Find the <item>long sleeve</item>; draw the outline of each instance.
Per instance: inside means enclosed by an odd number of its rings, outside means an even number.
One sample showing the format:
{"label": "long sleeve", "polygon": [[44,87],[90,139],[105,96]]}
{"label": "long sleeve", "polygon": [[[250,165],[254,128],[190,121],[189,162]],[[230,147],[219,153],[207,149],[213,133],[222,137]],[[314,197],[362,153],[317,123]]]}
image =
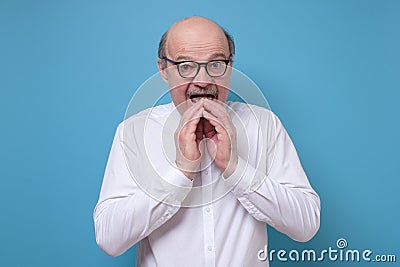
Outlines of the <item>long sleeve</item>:
{"label": "long sleeve", "polygon": [[[94,211],[94,218],[96,241],[101,248],[109,255],[118,256],[170,219],[179,209],[180,204],[189,192],[193,183],[180,172],[172,167],[164,172],[162,177],[168,181],[161,181],[153,167],[149,165],[143,146],[143,129],[140,123],[130,123],[128,128],[123,122],[118,128],[112,146],[104,177],[99,199]],[[146,185],[137,183],[139,176],[141,181],[147,181],[157,192],[156,194],[144,193]],[[127,142],[127,134],[131,136]]]}
{"label": "long sleeve", "polygon": [[[233,187],[232,192],[251,215],[258,220],[267,223],[279,231],[298,241],[307,241],[313,237],[319,228],[320,220],[320,200],[318,195],[312,188],[304,172],[293,144],[278,118],[272,112],[267,116],[269,120],[262,119],[258,122],[260,127],[264,127],[264,138],[263,147],[259,148],[263,155],[258,159],[262,162],[257,166],[248,163],[244,158],[239,156],[239,161],[236,171],[229,177],[225,181],[228,186]],[[265,131],[270,125],[271,131]],[[265,163],[270,160],[270,164]],[[268,125],[264,122],[268,121]]]}

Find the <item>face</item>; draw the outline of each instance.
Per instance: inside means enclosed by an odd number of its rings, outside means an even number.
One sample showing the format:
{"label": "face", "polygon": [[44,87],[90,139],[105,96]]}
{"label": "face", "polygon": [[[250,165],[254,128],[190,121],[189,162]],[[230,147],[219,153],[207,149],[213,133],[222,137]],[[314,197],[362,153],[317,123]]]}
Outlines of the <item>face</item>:
{"label": "face", "polygon": [[[188,61],[207,62],[211,60],[226,60],[230,54],[227,40],[223,32],[217,25],[212,22],[202,18],[192,18],[179,22],[170,28],[168,33],[166,55],[170,59],[177,61]],[[177,67],[169,62],[167,62],[167,68],[164,69],[159,59],[159,68],[163,78],[169,84],[171,97],[178,110],[182,113],[200,97],[213,98],[225,103],[229,93],[231,69],[231,64],[230,62],[224,75],[220,77],[212,77],[207,74],[204,64],[201,66],[197,75],[193,78],[182,78],[178,72]]]}

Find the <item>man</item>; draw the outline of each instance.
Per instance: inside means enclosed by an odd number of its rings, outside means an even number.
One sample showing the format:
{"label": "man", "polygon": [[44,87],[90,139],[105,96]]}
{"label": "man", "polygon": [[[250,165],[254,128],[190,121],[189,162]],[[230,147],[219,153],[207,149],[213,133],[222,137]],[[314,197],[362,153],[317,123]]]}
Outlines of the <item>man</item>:
{"label": "man", "polygon": [[173,104],[163,105],[140,112],[121,123],[115,136],[105,174],[99,200],[94,213],[97,243],[109,255],[118,256],[138,242],[137,266],[268,266],[268,261],[261,262],[256,254],[267,245],[266,223],[296,240],[305,242],[314,236],[319,227],[320,205],[319,197],[311,187],[303,170],[292,143],[277,117],[267,109],[234,102],[226,102],[229,92],[233,58],[235,53],[233,40],[221,27],[211,20],[200,17],[190,17],[177,22],[164,35],[160,43],[158,66],[163,79],[168,84]]}

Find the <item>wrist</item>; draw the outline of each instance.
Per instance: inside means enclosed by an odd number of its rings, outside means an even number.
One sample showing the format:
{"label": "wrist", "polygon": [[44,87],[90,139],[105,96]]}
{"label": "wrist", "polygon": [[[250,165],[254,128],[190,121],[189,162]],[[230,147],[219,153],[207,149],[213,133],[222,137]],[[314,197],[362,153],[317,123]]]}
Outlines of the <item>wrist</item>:
{"label": "wrist", "polygon": [[179,161],[175,161],[175,163],[177,167],[189,180],[193,181],[194,177],[196,173],[197,172],[190,171],[185,168],[182,167],[178,162]]}
{"label": "wrist", "polygon": [[238,156],[234,157],[234,159],[229,162],[227,167],[223,172],[223,174],[222,172],[224,178],[227,178],[231,176],[235,171],[238,165],[238,157],[236,157]]}
{"label": "wrist", "polygon": [[195,174],[194,172],[189,172],[181,170],[180,170],[189,180],[193,181]]}

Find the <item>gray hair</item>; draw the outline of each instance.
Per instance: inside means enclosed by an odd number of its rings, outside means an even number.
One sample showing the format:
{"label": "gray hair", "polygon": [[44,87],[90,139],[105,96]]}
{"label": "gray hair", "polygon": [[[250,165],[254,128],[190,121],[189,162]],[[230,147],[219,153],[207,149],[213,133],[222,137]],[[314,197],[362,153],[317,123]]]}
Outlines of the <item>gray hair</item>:
{"label": "gray hair", "polygon": [[[231,60],[233,61],[233,58],[235,54],[235,45],[233,37],[222,27],[216,23],[222,30],[223,31],[228,43]],[[168,31],[166,31],[162,36],[160,41],[159,44],[158,51],[158,55],[159,59],[164,59],[163,58],[165,55],[166,57],[166,46]],[[162,60],[162,63],[163,67],[166,67],[166,61],[164,60]]]}

